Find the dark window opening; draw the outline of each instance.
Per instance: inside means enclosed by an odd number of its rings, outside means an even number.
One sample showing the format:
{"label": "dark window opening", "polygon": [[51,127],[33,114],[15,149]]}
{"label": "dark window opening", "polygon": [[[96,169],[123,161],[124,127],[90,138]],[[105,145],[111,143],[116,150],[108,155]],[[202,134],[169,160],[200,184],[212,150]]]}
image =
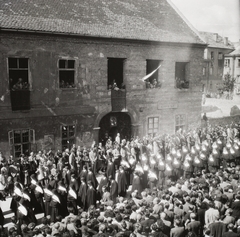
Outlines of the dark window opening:
{"label": "dark window opening", "polygon": [[187,74],[186,72],[188,63],[186,62],[176,62],[175,67],[175,73],[176,87],[180,89],[189,88],[189,80],[187,78]]}
{"label": "dark window opening", "polygon": [[159,70],[155,70],[160,66],[161,61],[159,60],[146,60],[146,76],[150,75],[149,76],[145,81],[146,83],[146,88],[159,88],[161,87],[161,83],[159,79]]}
{"label": "dark window opening", "polygon": [[118,90],[119,89],[125,89],[124,80],[123,81],[124,73],[124,60],[126,59],[118,58],[108,58],[108,89]]}
{"label": "dark window opening", "polygon": [[29,88],[29,82],[28,63],[28,58],[8,58],[9,72],[9,88],[11,91],[28,90]]}
{"label": "dark window opening", "polygon": [[211,60],[214,60],[214,52],[212,50],[211,55]]}
{"label": "dark window opening", "polygon": [[35,131],[31,129],[23,129],[21,130],[13,130],[9,132],[9,142],[10,146],[12,149],[12,153],[14,157],[20,157],[20,155],[24,154],[25,156],[30,154],[32,145],[35,143]]}
{"label": "dark window opening", "polygon": [[226,67],[230,67],[230,59],[225,59],[224,67],[225,66]]}
{"label": "dark window opening", "polygon": [[28,58],[8,58],[9,72],[9,85],[11,101],[12,110],[14,111],[21,110],[29,110],[30,108],[30,101],[29,80],[29,75]]}
{"label": "dark window opening", "polygon": [[59,68],[59,87],[62,88],[75,88],[75,60],[66,60],[60,59],[59,62],[58,66]]}
{"label": "dark window opening", "polygon": [[218,54],[218,60],[223,60],[223,54],[224,53],[220,52]]}
{"label": "dark window opening", "polygon": [[62,148],[63,150],[67,149],[71,149],[75,143],[75,125],[65,125],[67,126],[63,126],[61,127],[62,143]]}

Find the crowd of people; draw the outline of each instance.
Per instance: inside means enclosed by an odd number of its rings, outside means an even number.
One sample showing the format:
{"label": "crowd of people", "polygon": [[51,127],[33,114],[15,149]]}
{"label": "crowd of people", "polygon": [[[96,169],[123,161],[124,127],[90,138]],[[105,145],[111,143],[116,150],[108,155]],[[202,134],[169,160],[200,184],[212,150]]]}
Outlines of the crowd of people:
{"label": "crowd of people", "polygon": [[[4,229],[4,214],[0,214],[1,236],[40,236],[92,236],[143,237],[147,236],[154,237],[227,237],[240,236],[240,124],[232,124],[227,126],[206,127],[189,131],[180,130],[174,135],[147,136],[142,139],[137,137],[130,140],[122,139],[119,133],[115,139],[108,138],[104,144],[94,142],[90,148],[73,146],[70,150],[41,152],[37,154],[23,155],[19,157],[5,157],[0,152],[0,191],[2,203],[8,196],[12,197],[10,209],[15,213],[10,222]],[[36,215],[41,213],[45,216],[40,220],[36,220]]]}

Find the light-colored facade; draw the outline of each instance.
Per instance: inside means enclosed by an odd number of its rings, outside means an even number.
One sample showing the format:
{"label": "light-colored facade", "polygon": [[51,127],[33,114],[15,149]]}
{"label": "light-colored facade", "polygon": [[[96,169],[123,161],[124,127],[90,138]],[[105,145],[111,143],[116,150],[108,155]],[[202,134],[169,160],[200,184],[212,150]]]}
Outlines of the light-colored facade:
{"label": "light-colored facade", "polygon": [[202,85],[203,83],[202,89],[206,94],[210,94],[212,95],[218,92],[218,86],[222,84],[222,81],[224,73],[224,59],[225,55],[233,51],[234,50],[233,45],[229,42],[227,37],[222,37],[216,33],[204,32],[200,32],[201,35],[205,40],[208,45],[204,52],[204,57],[205,65],[203,69],[203,78]]}
{"label": "light-colored facade", "polygon": [[235,50],[232,52],[226,55],[225,54],[224,69],[224,75],[228,73],[234,78],[236,79],[235,86],[235,92],[236,94],[240,94],[240,42],[237,43],[233,45],[235,45]]}

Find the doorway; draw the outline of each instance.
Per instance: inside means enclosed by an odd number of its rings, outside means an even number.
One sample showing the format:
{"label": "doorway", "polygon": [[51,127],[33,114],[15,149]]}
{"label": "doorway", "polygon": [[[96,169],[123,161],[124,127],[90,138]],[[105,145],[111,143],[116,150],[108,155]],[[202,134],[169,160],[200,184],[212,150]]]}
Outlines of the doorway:
{"label": "doorway", "polygon": [[118,132],[120,135],[121,140],[124,139],[129,140],[131,137],[131,119],[129,115],[129,114],[122,112],[111,112],[106,115],[100,120],[99,127],[100,127],[99,134],[99,142],[101,142],[104,146],[106,142],[106,141],[110,136],[113,142],[114,140],[115,142],[115,138]]}

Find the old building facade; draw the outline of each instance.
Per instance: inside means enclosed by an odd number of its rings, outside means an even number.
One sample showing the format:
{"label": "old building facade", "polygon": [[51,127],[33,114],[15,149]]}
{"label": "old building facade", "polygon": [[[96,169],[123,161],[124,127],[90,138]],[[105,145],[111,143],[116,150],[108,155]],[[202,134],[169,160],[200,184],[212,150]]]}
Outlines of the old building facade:
{"label": "old building facade", "polygon": [[232,52],[226,55],[225,56],[224,70],[224,74],[230,73],[229,74],[236,80],[235,83],[235,92],[236,94],[240,94],[240,41],[237,43],[235,43],[235,50]]}
{"label": "old building facade", "polygon": [[204,38],[208,45],[204,52],[204,59],[206,64],[203,68],[203,86],[202,90],[207,94],[214,96],[218,91],[219,86],[221,86],[224,73],[224,59],[225,55],[233,51],[234,47],[230,41],[229,43],[228,37],[223,37],[218,34],[219,33],[204,32],[200,32],[201,36]]}
{"label": "old building facade", "polygon": [[[206,44],[168,0],[152,1],[152,8],[160,7],[163,11],[157,22],[146,14],[146,7],[142,1],[140,5],[130,1],[116,1],[101,8],[108,12],[104,16],[109,18],[113,17],[115,21],[108,26],[108,20],[97,18],[104,23],[93,28],[94,22],[89,23],[88,28],[81,27],[77,25],[78,16],[69,16],[70,12],[60,14],[61,19],[54,15],[54,22],[50,20],[46,25],[42,18],[34,12],[34,7],[28,5],[14,6],[4,5],[4,11],[0,13],[1,24],[0,89],[1,96],[0,107],[0,150],[5,154],[11,154],[15,156],[32,151],[53,149],[60,150],[70,147],[74,144],[89,147],[93,140],[104,142],[107,136],[115,137],[118,131],[124,139],[136,136],[142,137],[146,135],[168,133],[172,134],[180,128],[187,129],[200,125],[201,115],[201,91],[202,69],[204,65],[203,54]],[[47,16],[71,7],[72,12],[80,5],[73,1],[65,6],[58,4],[54,6],[48,5],[47,13],[42,9]],[[135,18],[129,18],[130,25],[124,25],[130,10],[136,12]],[[114,8],[124,5],[121,14],[125,16],[124,22],[118,13],[114,13]],[[140,79],[157,69],[146,81]],[[38,1],[36,8],[44,8]],[[99,8],[93,0],[93,8]],[[24,11],[28,12],[27,16],[22,16]],[[66,15],[71,18],[71,22],[66,19]],[[8,9],[15,11],[14,16]],[[143,26],[146,32],[140,31]],[[42,14],[40,9],[37,14]]]}

